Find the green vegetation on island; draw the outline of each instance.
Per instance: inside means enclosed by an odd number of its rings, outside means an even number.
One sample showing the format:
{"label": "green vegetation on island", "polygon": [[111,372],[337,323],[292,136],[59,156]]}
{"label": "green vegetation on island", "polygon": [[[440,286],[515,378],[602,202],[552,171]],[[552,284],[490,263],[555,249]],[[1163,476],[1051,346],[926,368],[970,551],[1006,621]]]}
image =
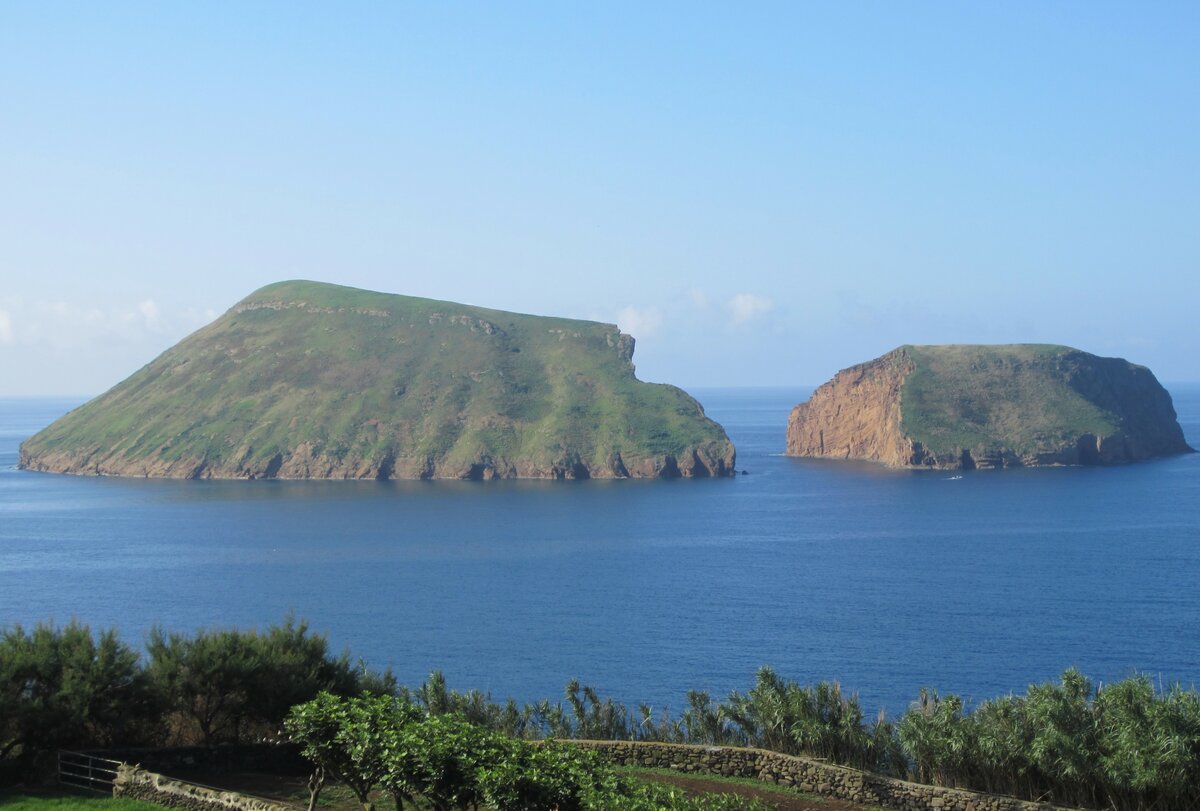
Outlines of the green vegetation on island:
{"label": "green vegetation on island", "polygon": [[962,468],[1121,463],[1189,451],[1169,396],[1148,369],[1118,358],[1103,358],[1063,346],[1040,344],[988,345],[903,346],[875,360],[844,370],[793,410],[788,427],[788,452],[800,456],[865,459],[899,467]]}
{"label": "green vegetation on island", "polygon": [[632,362],[634,339],[607,324],[520,314],[305,281],[289,281],[262,288],[104,394],[68,414],[21,445],[21,467],[68,473],[196,478],[559,478],[733,475],[733,443],[695,400],[676,387],[637,381]]}
{"label": "green vegetation on island", "polygon": [[[0,780],[34,776],[52,764],[54,750],[153,745],[220,744],[273,739],[289,716],[290,737],[347,785],[419,795],[435,807],[451,792],[483,793],[503,808],[552,808],[519,798],[561,791],[559,807],[606,807],[562,801],[613,788],[631,799],[627,808],[709,808],[737,806],[687,805],[622,782],[588,755],[560,747],[536,748],[521,743],[545,739],[632,740],[752,747],[811,757],[909,780],[997,793],[1050,803],[1117,811],[1186,811],[1200,794],[1200,693],[1177,685],[1164,690],[1142,675],[1097,687],[1075,670],[1066,671],[1059,682],[1029,685],[1027,691],[968,706],[960,697],[924,690],[899,718],[866,718],[858,698],[834,683],[803,686],[762,668],[752,689],[715,702],[706,692],[691,691],[678,717],[645,705],[630,708],[572,680],[561,701],[495,702],[486,693],[451,691],[439,673],[414,689],[329,652],[324,638],[291,620],[263,632],[203,631],[190,635],[152,633],[144,655],[120,641],[114,630],[95,635],[85,626],[10,628],[0,632]],[[440,784],[433,778],[461,765],[454,785]]]}
{"label": "green vegetation on island", "polygon": [[[963,448],[1006,447],[1022,457],[1073,444],[1082,435],[1102,437],[1118,433],[1122,421],[1115,397],[1089,397],[1089,393],[1073,386],[1087,370],[1112,359],[1100,359],[1063,346],[1031,344],[990,347],[970,345],[904,347],[913,363],[913,372],[906,378],[901,398],[902,429],[934,455],[952,455]],[[1143,367],[1126,366],[1132,372]]]}

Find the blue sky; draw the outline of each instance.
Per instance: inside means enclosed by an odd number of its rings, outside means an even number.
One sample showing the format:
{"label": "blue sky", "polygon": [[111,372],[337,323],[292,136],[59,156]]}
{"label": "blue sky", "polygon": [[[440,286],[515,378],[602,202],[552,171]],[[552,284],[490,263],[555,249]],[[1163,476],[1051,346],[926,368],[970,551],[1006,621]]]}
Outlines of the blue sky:
{"label": "blue sky", "polygon": [[581,4],[37,3],[0,4],[0,395],[101,392],[259,286],[285,278],[305,278],[535,313],[615,321],[638,338],[639,377],[688,386],[818,384],[841,368],[907,343],[1055,341],[1149,365],[1164,381],[1200,381],[1200,5],[1162,3]]}

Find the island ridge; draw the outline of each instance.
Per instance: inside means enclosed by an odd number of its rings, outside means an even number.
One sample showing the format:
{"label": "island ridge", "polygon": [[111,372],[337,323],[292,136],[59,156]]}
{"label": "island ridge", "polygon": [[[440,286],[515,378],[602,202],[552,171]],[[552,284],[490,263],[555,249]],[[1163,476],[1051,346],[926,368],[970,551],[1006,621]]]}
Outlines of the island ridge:
{"label": "island ridge", "polygon": [[107,392],[78,408],[21,444],[19,465],[24,469],[79,474],[185,478],[396,479],[588,478],[732,476],[735,471],[735,448],[723,430],[690,395],[673,386],[640,382],[633,373],[634,339],[608,324],[519,314],[307,281],[291,281],[265,286]]}

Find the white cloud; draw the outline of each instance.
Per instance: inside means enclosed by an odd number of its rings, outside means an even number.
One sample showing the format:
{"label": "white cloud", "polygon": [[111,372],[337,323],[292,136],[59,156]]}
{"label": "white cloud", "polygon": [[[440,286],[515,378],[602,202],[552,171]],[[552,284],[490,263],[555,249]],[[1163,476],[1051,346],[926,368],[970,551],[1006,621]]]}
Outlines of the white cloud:
{"label": "white cloud", "polygon": [[774,304],[770,299],[749,293],[737,293],[726,303],[731,315],[731,326],[739,326],[773,309]]}
{"label": "white cloud", "polygon": [[696,308],[703,309],[707,308],[709,304],[709,299],[707,294],[702,290],[697,288],[693,288],[688,291],[688,296],[691,302]]}
{"label": "white cloud", "polygon": [[15,298],[0,299],[0,345],[42,346],[67,351],[91,346],[96,343],[138,345],[148,341],[156,345],[164,338],[189,327],[187,314],[166,312],[152,299],[104,308],[79,304],[66,300],[23,301]]}
{"label": "white cloud", "polygon": [[628,306],[618,311],[616,318],[619,327],[625,332],[632,335],[636,338],[645,338],[655,333],[662,326],[663,318],[657,307],[640,308],[632,306]]}
{"label": "white cloud", "polygon": [[142,315],[146,328],[152,331],[159,331],[161,324],[161,316],[159,308],[155,302],[151,299],[146,299],[138,305],[138,311]]}

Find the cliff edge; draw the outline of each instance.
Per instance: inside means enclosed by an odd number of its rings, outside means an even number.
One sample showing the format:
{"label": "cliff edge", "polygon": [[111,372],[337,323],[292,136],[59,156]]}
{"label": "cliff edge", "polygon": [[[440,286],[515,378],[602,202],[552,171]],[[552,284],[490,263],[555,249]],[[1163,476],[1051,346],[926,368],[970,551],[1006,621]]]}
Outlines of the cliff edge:
{"label": "cliff edge", "polygon": [[416,479],[693,477],[734,475],[735,449],[722,428],[705,415],[702,406],[678,387],[637,381],[632,360],[634,339],[608,324],[526,315],[306,281],[274,283],[254,293],[106,393],[81,406],[21,444],[19,465],[25,469],[76,474],[184,478],[277,478]]}
{"label": "cliff edge", "polygon": [[787,430],[787,453],[793,456],[869,460],[893,467],[953,469],[997,468],[1021,466],[1118,464],[1191,451],[1183,437],[1170,396],[1148,369],[1118,358],[1103,358],[1062,345],[985,345],[903,346],[874,360],[843,370],[790,412]]}

